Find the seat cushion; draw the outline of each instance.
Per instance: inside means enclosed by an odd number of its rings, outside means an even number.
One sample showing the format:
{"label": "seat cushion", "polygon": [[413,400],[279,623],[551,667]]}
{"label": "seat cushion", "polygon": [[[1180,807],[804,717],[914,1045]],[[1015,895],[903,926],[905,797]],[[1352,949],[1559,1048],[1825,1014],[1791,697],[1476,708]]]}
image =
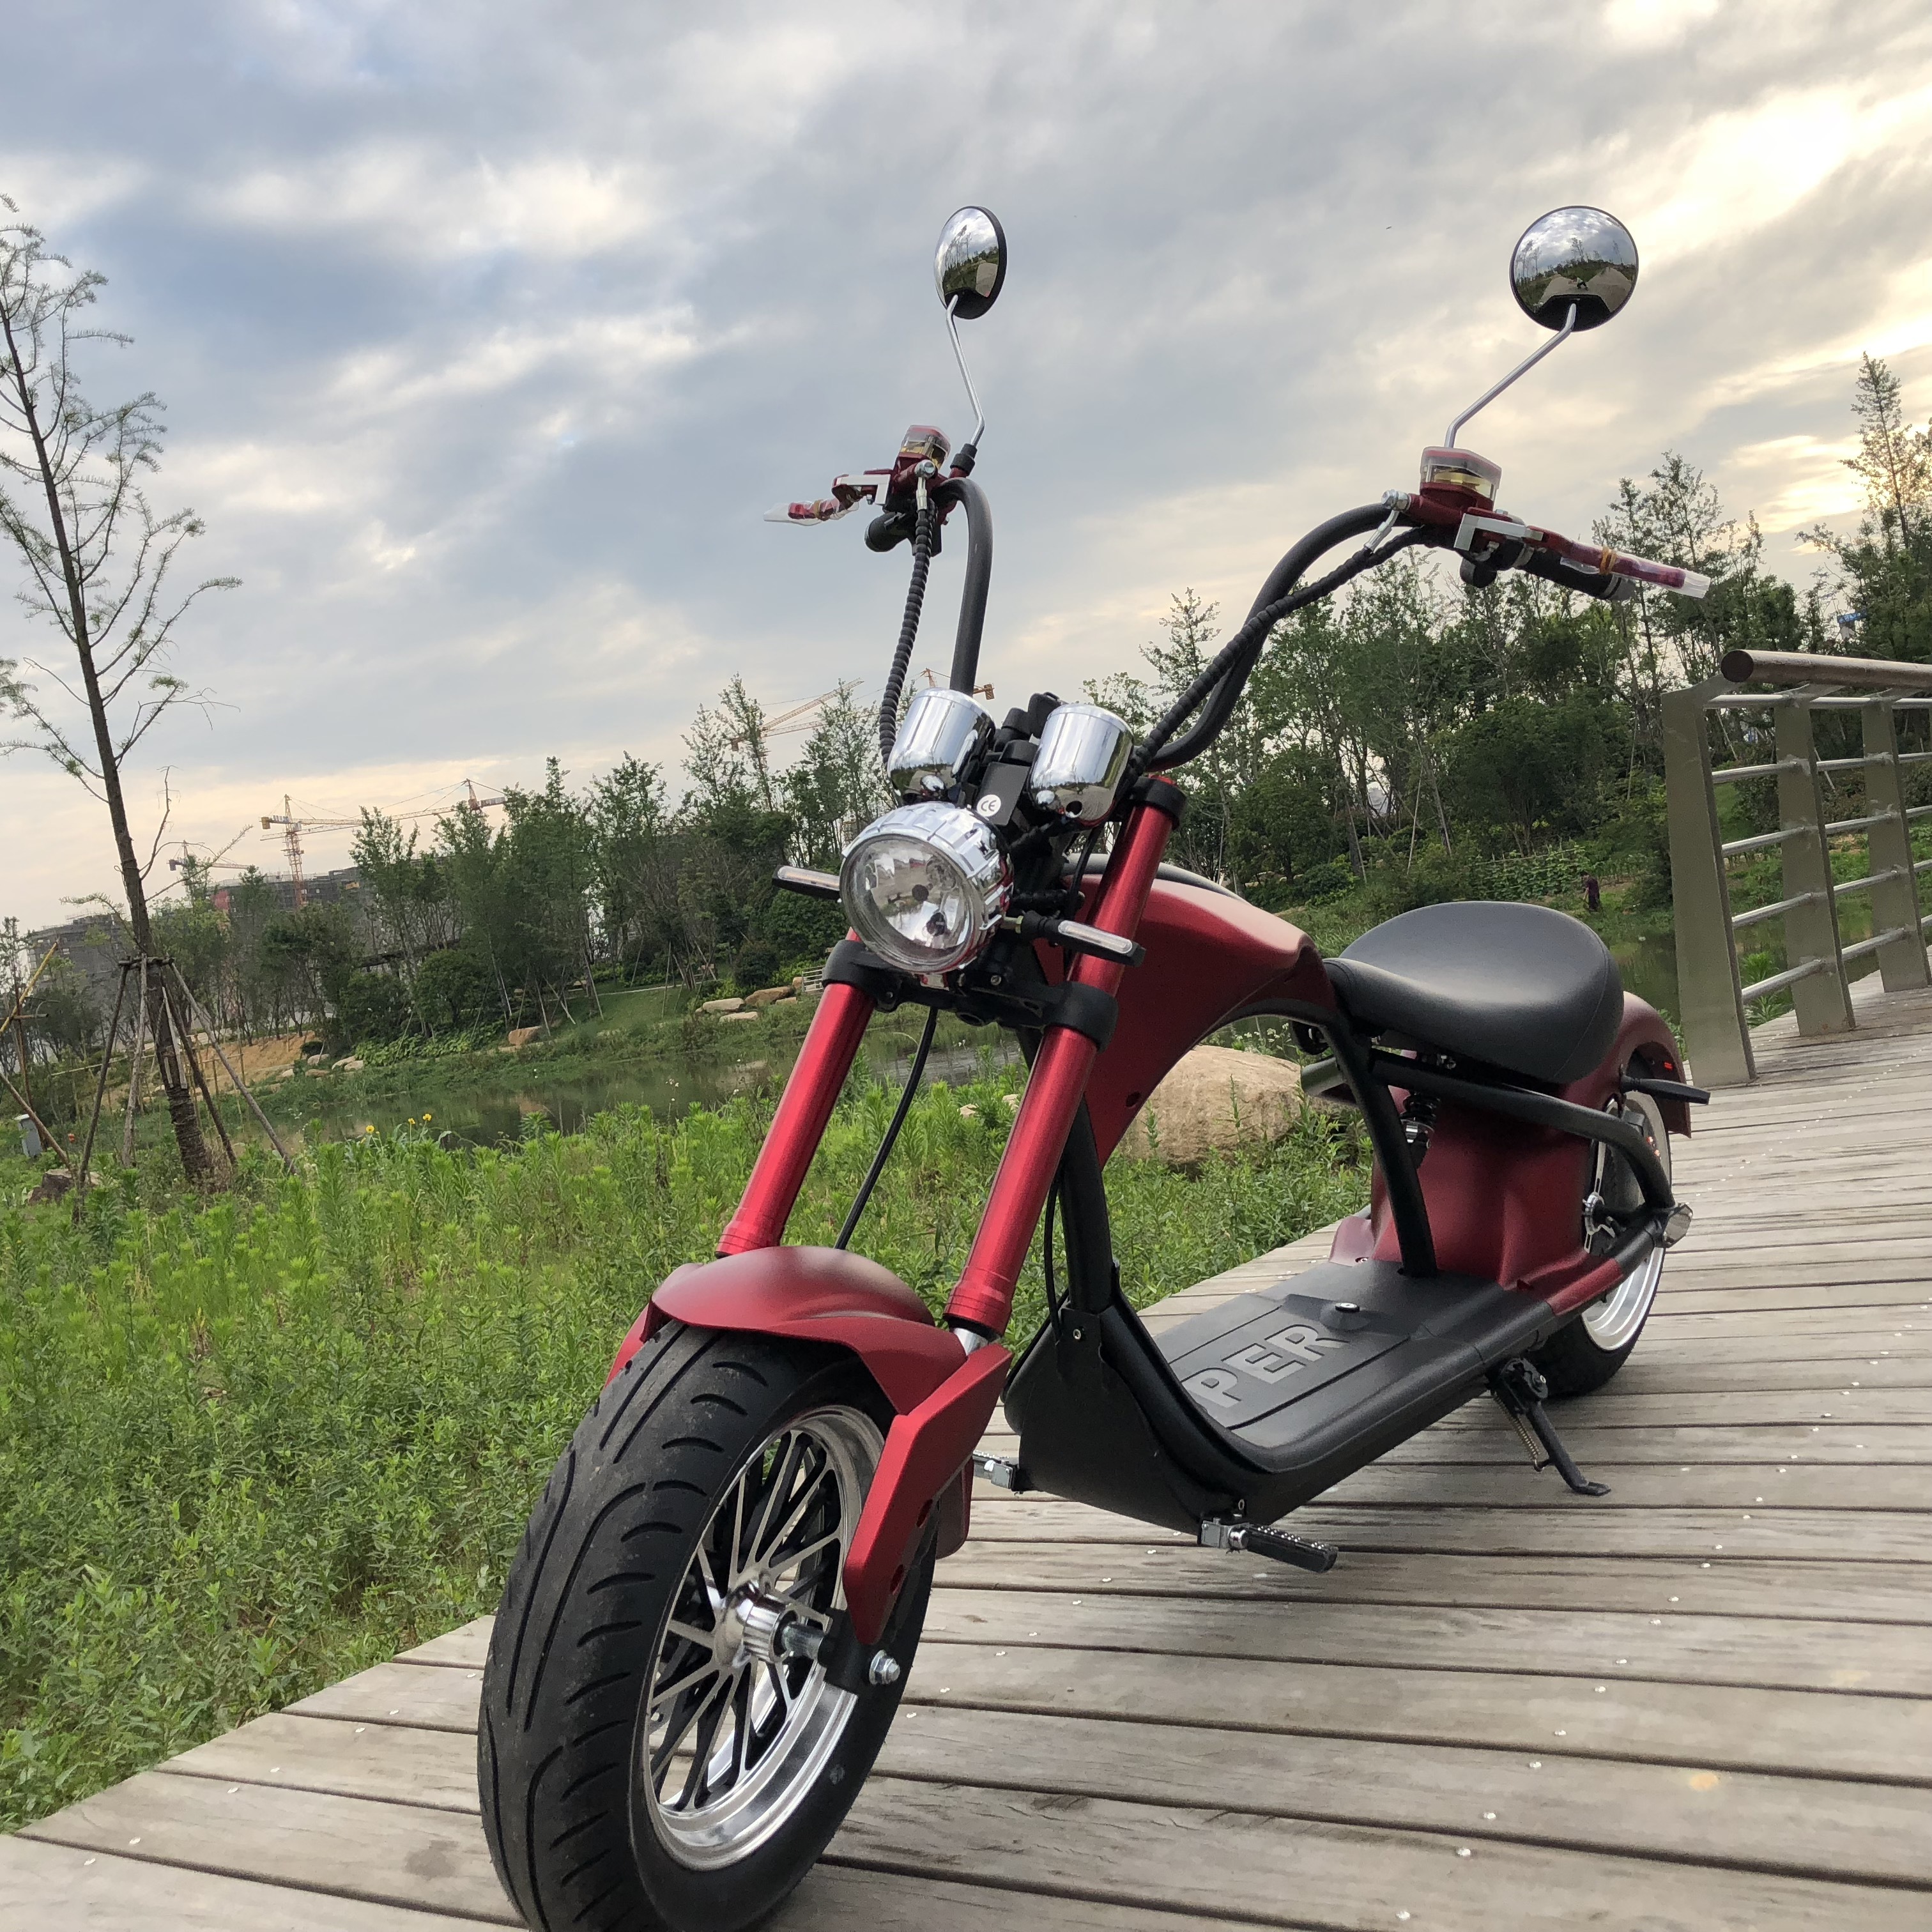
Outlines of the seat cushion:
{"label": "seat cushion", "polygon": [[1592,1070],[1612,1046],[1622,1019],[1623,988],[1615,962],[1599,937],[1580,921],[1546,908],[1523,904],[1475,902],[1432,904],[1400,915],[1363,934],[1327,968],[1343,1009],[1375,1032],[1396,1034],[1406,1044],[1434,1047],[1546,1083],[1564,1085]]}

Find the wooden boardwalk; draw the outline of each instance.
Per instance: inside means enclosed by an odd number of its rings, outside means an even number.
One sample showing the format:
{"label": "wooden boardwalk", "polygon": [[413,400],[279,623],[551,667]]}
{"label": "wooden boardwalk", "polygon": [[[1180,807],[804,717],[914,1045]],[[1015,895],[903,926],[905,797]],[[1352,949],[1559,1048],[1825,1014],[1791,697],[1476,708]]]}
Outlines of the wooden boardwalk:
{"label": "wooden boardwalk", "polygon": [[[1799,1044],[1784,1022],[1761,1031],[1762,1084],[1719,1096],[1678,1160],[1696,1217],[1635,1358],[1610,1390],[1564,1412],[1577,1457],[1612,1493],[1588,1501],[1530,1472],[1487,1402],[1474,1405],[1340,1486],[1296,1522],[1345,1546],[1342,1565],[1320,1578],[1216,1555],[1064,1503],[980,1490],[970,1544],[945,1566],[906,1702],[875,1774],[824,1863],[772,1924],[777,1932],[1185,1928],[1658,1928],[1658,1932],[1926,1932],[1932,1925],[1932,994],[1876,998],[1866,985],[1855,1036]],[[487,1625],[465,1627],[0,1840],[0,1924],[14,1929],[205,1928],[207,1932],[448,1932],[452,1922],[512,1925],[478,1826],[472,1735]],[[1325,1251],[1325,1237],[1175,1298],[1162,1321]]]}

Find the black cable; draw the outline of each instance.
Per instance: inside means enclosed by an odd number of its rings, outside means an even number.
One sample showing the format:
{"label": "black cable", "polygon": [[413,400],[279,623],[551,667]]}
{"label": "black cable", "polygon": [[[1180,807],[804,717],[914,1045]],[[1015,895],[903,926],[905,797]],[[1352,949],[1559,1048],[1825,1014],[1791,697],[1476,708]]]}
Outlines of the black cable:
{"label": "black cable", "polygon": [[1245,654],[1258,653],[1276,625],[1298,610],[1322,599],[1355,576],[1417,543],[1431,540],[1433,532],[1410,529],[1383,546],[1366,545],[1315,584],[1288,592],[1254,610],[1210,663],[1174,701],[1135,754],[1134,776],[1169,766],[1207,747],[1186,742],[1182,756],[1164,762],[1158,757],[1181,724],[1226,679]]}
{"label": "black cable", "polygon": [[847,1249],[905,1120],[917,1089],[936,1030],[939,1010],[936,1006],[928,1008],[926,1020],[898,1105],[835,1244],[841,1250]]}
{"label": "black cable", "polygon": [[901,694],[919,628],[932,548],[934,511],[929,498],[917,511],[913,546],[913,567],[899,636],[880,706],[878,730],[882,762],[889,763],[897,730]]}
{"label": "black cable", "polygon": [[1053,1223],[1059,1202],[1060,1180],[1057,1174],[1048,1196],[1045,1214],[1042,1240],[1042,1264],[1046,1297],[1048,1308],[1048,1318],[1056,1339],[1060,1335],[1060,1306],[1054,1280],[1053,1253]]}

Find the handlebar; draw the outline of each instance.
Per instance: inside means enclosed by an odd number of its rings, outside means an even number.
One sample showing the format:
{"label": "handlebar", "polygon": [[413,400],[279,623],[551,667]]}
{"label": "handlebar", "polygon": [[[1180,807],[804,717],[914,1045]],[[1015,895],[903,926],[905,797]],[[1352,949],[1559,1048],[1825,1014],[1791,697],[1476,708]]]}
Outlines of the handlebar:
{"label": "handlebar", "polygon": [[[1552,531],[1525,524],[1507,516],[1464,512],[1455,502],[1432,501],[1426,491],[1420,497],[1409,497],[1402,506],[1408,518],[1437,530],[1437,542],[1446,542],[1466,556],[1466,578],[1470,566],[1489,574],[1472,580],[1487,581],[1503,568],[1522,568],[1567,588],[1612,600],[1632,594],[1636,584],[1647,584],[1700,600],[1709,593],[1712,580],[1696,571],[1571,540]],[[1632,589],[1619,591],[1606,580],[1624,580]],[[1484,555],[1475,552],[1479,541],[1486,542]]]}

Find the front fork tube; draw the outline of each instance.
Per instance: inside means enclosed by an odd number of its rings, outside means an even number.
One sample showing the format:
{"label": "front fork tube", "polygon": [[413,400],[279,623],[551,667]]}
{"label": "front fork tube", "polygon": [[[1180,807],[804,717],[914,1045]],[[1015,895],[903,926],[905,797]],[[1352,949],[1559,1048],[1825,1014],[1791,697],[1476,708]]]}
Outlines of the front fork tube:
{"label": "front fork tube", "polygon": [[[964,1269],[947,1304],[948,1322],[995,1339],[1004,1334],[1010,1319],[1016,1285],[1100,1048],[1094,1040],[1069,1027],[1049,1026],[1046,1030]],[[1104,931],[1130,938],[1137,932],[1174,820],[1156,806],[1136,805],[1109,860],[1089,921]],[[1114,996],[1126,970],[1121,964],[1082,955],[1069,976],[1075,981]]]}
{"label": "front fork tube", "polygon": [[874,1001],[856,986],[835,982],[825,987],[739,1206],[719,1241],[717,1252],[722,1256],[781,1245],[784,1228],[875,1008]]}
{"label": "front fork tube", "polygon": [[[966,1264],[945,1311],[948,1322],[987,1336],[1000,1336],[1010,1322],[1016,1284],[1100,1048],[1091,1038],[1069,1027],[1049,1026],[1046,1030]],[[876,1004],[855,986],[836,982],[826,986],[738,1208],[718,1244],[721,1256],[778,1246]],[[1103,930],[1130,938],[1137,931],[1174,820],[1157,806],[1142,803],[1132,808],[1108,862],[1090,920]],[[1081,956],[1070,976],[1112,997],[1126,970],[1118,963]]]}

